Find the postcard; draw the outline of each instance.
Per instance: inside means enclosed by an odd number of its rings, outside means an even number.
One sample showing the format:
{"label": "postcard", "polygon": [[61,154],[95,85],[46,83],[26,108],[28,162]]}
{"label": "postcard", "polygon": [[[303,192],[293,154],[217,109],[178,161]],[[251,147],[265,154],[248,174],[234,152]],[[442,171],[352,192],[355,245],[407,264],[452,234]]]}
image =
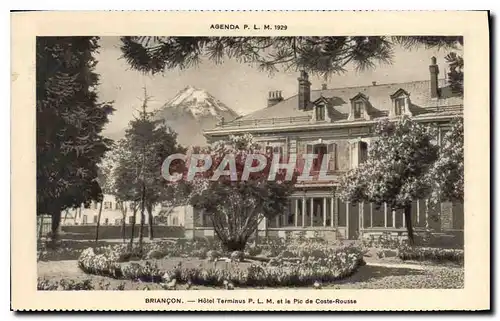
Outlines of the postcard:
{"label": "postcard", "polygon": [[490,120],[488,13],[479,11],[387,12],[94,12],[12,12],[12,109],[11,309],[17,311],[410,311],[490,310]]}

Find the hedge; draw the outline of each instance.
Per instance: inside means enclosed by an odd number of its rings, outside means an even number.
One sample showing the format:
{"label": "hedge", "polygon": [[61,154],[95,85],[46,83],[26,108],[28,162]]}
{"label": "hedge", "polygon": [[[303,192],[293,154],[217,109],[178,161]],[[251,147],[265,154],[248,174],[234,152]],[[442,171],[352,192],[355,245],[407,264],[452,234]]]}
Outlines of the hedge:
{"label": "hedge", "polygon": [[[96,225],[68,225],[61,227],[62,232],[61,236],[63,239],[86,240],[90,240],[95,239]],[[180,238],[184,237],[184,227],[180,226],[169,226],[157,225],[153,227],[153,234],[155,238]],[[118,225],[101,225],[99,229],[99,239],[122,239],[122,227]],[[132,229],[132,225],[126,225],[125,230],[125,236],[130,237]],[[134,231],[134,235],[138,236],[139,234],[140,226],[136,225]],[[144,226],[144,235],[148,235],[148,226]]]}

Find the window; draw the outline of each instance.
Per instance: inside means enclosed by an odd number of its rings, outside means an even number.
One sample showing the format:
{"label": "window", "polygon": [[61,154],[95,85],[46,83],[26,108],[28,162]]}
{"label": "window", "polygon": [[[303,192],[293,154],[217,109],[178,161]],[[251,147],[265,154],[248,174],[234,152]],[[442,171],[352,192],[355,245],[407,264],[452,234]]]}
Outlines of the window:
{"label": "window", "polygon": [[405,98],[403,97],[399,98],[396,98],[395,101],[395,114],[396,116],[400,116],[404,114],[405,110]]}
{"label": "window", "polygon": [[175,226],[179,225],[178,224],[178,218],[177,217],[173,217],[172,221],[172,225]]}
{"label": "window", "polygon": [[319,121],[324,121],[325,119],[325,106],[323,105],[320,105],[316,106],[316,120]]}
{"label": "window", "polygon": [[337,152],[337,144],[333,143],[332,143],[328,145],[328,152],[330,159],[329,165],[328,169],[331,171],[334,171],[338,169],[338,165],[337,161],[338,157]]}
{"label": "window", "polygon": [[115,219],[115,225],[121,225],[122,223],[122,219]]}
{"label": "window", "polygon": [[96,219],[98,219],[97,215],[94,215],[93,218],[93,223],[96,224],[98,220]]}
{"label": "window", "polygon": [[110,202],[104,202],[104,209],[112,209],[112,203]]}
{"label": "window", "polygon": [[439,134],[440,138],[439,144],[440,146],[443,145],[444,142],[447,134],[451,131],[449,130],[441,129],[440,136]]}
{"label": "window", "polygon": [[109,219],[107,218],[105,218],[105,220],[104,224],[107,225],[109,224]]}
{"label": "window", "polygon": [[272,148],[273,152],[273,154],[281,154],[279,155],[283,154],[283,147],[279,146],[276,146]]}
{"label": "window", "polygon": [[121,202],[116,202],[115,207],[116,210],[121,210]]}
{"label": "window", "polygon": [[88,221],[87,216],[88,215],[83,215],[83,222],[82,220],[83,223],[81,224],[87,224],[87,219]]}
{"label": "window", "polygon": [[283,147],[279,146],[274,146],[272,149],[273,157],[275,153],[276,154],[280,155],[280,159],[279,157],[280,163],[283,159]]}
{"label": "window", "polygon": [[368,157],[368,144],[365,142],[360,142],[359,149],[360,147],[360,156],[359,163],[362,163],[366,161]]}
{"label": "window", "polygon": [[94,203],[94,209],[98,209],[98,204],[95,200]]}
{"label": "window", "polygon": [[354,103],[354,118],[356,119],[364,117],[364,112],[363,107],[364,103],[360,101]]}
{"label": "window", "polygon": [[321,144],[322,145],[315,145],[314,148],[314,154],[319,155],[313,161],[313,171],[319,171],[321,168],[322,161],[325,155],[327,155],[327,148],[326,146]]}
{"label": "window", "polygon": [[129,224],[133,224],[135,221],[135,217],[133,216],[129,216]]}
{"label": "window", "polygon": [[132,202],[130,203],[129,204],[129,209],[133,211],[134,209],[134,203]]}

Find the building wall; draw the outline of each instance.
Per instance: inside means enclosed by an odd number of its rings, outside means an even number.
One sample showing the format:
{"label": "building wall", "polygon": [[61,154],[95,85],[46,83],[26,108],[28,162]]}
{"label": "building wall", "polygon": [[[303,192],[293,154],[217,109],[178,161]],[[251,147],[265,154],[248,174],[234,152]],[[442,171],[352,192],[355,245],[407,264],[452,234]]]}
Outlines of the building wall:
{"label": "building wall", "polygon": [[[126,224],[132,224],[133,216],[133,204],[130,202],[125,202],[122,204],[116,200],[115,196],[106,194],[104,196],[100,222],[101,225],[121,225],[124,218]],[[86,209],[82,204],[81,208],[64,210],[61,214],[61,225],[96,225],[99,213],[100,204],[96,202],[92,202],[90,206]],[[183,226],[185,223],[185,212],[184,207],[177,207],[167,212],[171,212],[167,216],[165,221],[160,221],[159,219],[154,223],[172,226]],[[164,208],[160,204],[153,209],[153,218],[156,218]],[[136,224],[140,223],[140,208],[136,213]],[[149,218],[146,212],[145,215],[145,224],[149,224]]]}

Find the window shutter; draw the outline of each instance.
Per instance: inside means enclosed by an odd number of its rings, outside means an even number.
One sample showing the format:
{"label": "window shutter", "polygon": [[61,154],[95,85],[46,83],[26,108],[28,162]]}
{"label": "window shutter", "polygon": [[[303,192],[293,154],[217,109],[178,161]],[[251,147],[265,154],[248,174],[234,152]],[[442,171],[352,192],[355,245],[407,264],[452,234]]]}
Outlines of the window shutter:
{"label": "window shutter", "polygon": [[331,144],[328,144],[329,163],[329,165],[328,169],[331,171],[337,170],[337,144],[333,143],[329,143]]}
{"label": "window shutter", "polygon": [[298,144],[299,148],[297,158],[297,166],[299,170],[300,174],[302,175],[305,164],[305,154],[311,153],[312,147],[311,145],[304,143],[300,143]]}

